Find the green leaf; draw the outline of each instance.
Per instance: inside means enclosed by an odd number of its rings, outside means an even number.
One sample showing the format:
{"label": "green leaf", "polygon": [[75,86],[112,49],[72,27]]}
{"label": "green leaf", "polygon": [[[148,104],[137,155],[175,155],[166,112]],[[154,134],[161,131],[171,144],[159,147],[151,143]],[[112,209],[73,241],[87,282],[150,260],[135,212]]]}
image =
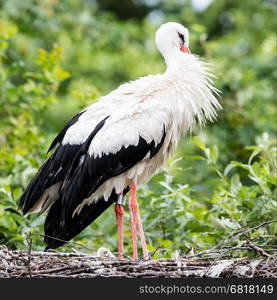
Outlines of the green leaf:
{"label": "green leaf", "polygon": [[210,148],[210,152],[212,160],[214,164],[217,162],[219,155],[218,149],[216,145],[214,145]]}
{"label": "green leaf", "polygon": [[187,155],[183,157],[187,159],[198,160],[205,160],[205,157],[199,156]]}
{"label": "green leaf", "polygon": [[194,136],[192,139],[192,142],[199,148],[204,151],[206,148],[206,147],[203,141],[201,141],[198,137]]}

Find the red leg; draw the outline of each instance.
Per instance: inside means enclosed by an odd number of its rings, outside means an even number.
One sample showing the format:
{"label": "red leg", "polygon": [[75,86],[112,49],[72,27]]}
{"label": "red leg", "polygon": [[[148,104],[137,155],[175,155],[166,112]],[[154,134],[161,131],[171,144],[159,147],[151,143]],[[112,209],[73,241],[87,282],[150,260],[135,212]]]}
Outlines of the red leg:
{"label": "red leg", "polygon": [[136,186],[137,185],[133,184],[130,186],[131,190],[130,205],[132,209],[133,220],[135,221],[135,226],[136,224],[139,233],[142,247],[144,260],[149,258],[148,250],[147,249],[145,237],[143,229],[143,227],[140,216],[138,203],[136,199]]}
{"label": "red leg", "polygon": [[131,186],[131,192],[129,204],[129,210],[131,219],[131,223],[132,241],[133,255],[133,259],[138,259],[137,242],[137,238],[136,221],[134,211],[134,200],[136,196],[135,194],[136,192],[135,190],[134,193]]}
{"label": "red leg", "polygon": [[143,254],[144,259],[149,259],[148,249],[147,248],[146,241],[143,229],[143,227],[139,213],[139,209],[138,211],[138,217],[137,224],[142,246]]}
{"label": "red leg", "polygon": [[122,205],[118,204],[116,204],[115,207],[116,218],[118,231],[118,257],[121,259],[123,259],[123,220],[124,210]]}

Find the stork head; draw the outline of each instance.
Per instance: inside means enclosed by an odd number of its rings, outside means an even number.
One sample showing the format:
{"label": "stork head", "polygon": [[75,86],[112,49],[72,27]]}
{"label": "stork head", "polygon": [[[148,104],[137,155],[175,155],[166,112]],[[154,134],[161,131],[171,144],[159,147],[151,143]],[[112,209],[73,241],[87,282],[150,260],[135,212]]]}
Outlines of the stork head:
{"label": "stork head", "polygon": [[166,58],[179,51],[186,53],[190,53],[189,46],[189,33],[188,29],[181,25],[181,24],[173,22],[167,22],[169,23],[162,24],[159,28],[156,33],[156,43],[158,48],[162,55]]}

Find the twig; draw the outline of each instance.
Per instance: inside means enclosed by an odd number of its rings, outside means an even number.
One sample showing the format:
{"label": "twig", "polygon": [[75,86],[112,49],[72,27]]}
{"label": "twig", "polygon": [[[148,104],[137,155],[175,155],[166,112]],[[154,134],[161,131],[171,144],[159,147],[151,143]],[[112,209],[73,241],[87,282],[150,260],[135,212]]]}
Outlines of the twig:
{"label": "twig", "polygon": [[159,246],[154,250],[154,251],[150,253],[150,256],[151,258],[157,253],[165,250],[163,247]]}
{"label": "twig", "polygon": [[[45,237],[50,238],[55,240],[60,241],[65,243],[65,246],[76,245],[87,250],[91,252],[94,250],[90,248],[83,245],[83,244],[73,241],[69,241],[58,238],[43,234],[35,233],[33,234],[36,235],[40,236],[44,238]],[[53,251],[52,249],[51,251]]]}
{"label": "twig", "polygon": [[234,236],[231,240],[235,239],[240,236],[247,233],[260,228],[266,225],[272,224],[273,223],[277,223],[277,220],[270,220],[272,221],[268,221],[260,224],[254,227],[247,229],[243,230]]}
{"label": "twig", "polygon": [[266,225],[272,224],[273,223],[277,223],[277,220],[272,220],[270,221],[264,222],[254,227],[247,229],[243,230],[229,238],[225,239],[224,241],[217,245],[207,250],[194,254],[195,255],[185,256],[188,258],[203,256],[203,255],[208,254],[217,249],[221,249],[223,245],[224,245],[238,238],[239,236],[244,235],[252,231],[260,228]]}
{"label": "twig", "polygon": [[265,250],[251,242],[249,239],[245,244],[248,245],[259,253],[263,256],[267,257],[271,257],[273,255],[268,254]]}

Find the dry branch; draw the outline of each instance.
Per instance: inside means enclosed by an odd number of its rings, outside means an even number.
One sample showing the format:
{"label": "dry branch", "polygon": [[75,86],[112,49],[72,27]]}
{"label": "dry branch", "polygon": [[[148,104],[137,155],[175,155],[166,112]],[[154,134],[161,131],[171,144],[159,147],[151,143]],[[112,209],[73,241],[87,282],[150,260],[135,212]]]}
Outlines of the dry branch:
{"label": "dry branch", "polygon": [[129,259],[119,259],[109,256],[105,256],[105,252],[98,252],[98,255],[91,255],[80,253],[58,253],[31,251],[19,251],[21,250],[13,251],[9,250],[4,246],[0,246],[0,277],[5,278],[20,278],[24,277],[41,278],[47,277],[66,278],[84,278],[107,277],[123,277],[127,278],[156,277],[176,278],[185,277],[252,277],[277,278],[277,256],[272,256],[259,259],[239,258],[241,259],[210,259],[198,257],[190,258],[176,256],[175,259],[140,260],[136,261]]}

